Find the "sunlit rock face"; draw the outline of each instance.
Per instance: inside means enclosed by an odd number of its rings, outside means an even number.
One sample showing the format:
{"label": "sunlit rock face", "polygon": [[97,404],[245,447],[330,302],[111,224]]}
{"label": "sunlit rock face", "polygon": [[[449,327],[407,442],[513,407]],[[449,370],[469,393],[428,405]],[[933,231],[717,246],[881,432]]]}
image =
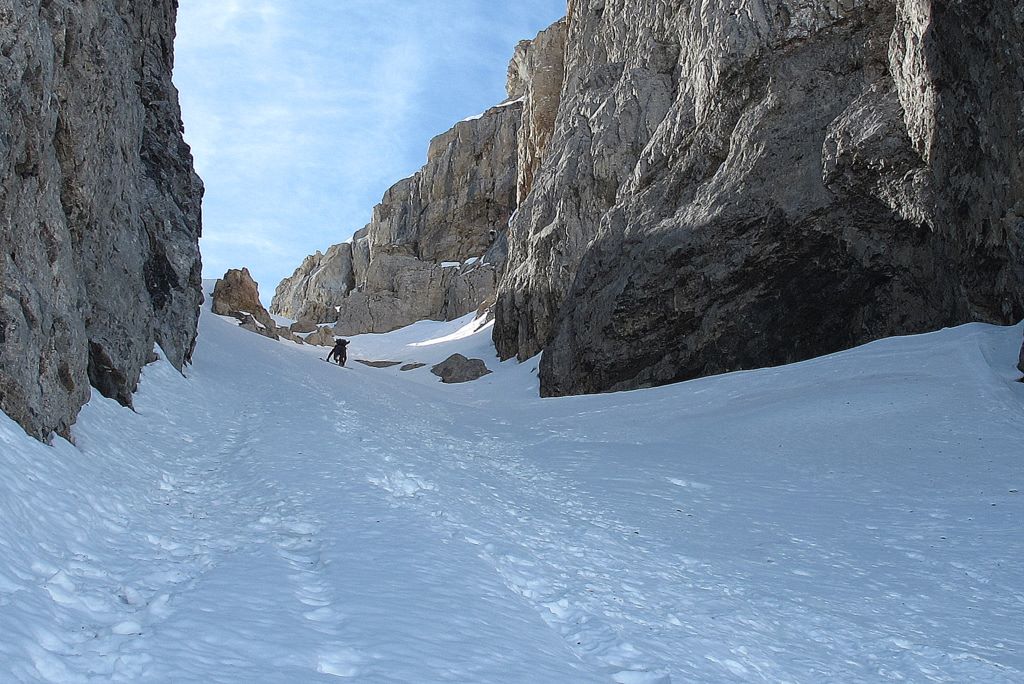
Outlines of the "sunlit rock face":
{"label": "sunlit rock face", "polygon": [[513,99],[459,124],[430,143],[427,164],[416,174],[393,185],[374,209],[372,221],[349,242],[331,247],[326,254],[309,256],[296,272],[278,287],[270,311],[292,318],[334,323],[336,335],[391,331],[422,319],[451,320],[473,311],[496,291],[498,268],[492,246],[506,228],[516,203],[518,133],[523,114],[523,102]]}
{"label": "sunlit rock face", "polygon": [[355,287],[352,243],[342,243],[331,247],[324,253],[318,252],[306,258],[292,276],[283,280],[278,286],[272,301],[271,312],[297,321],[310,322],[333,322],[337,320],[337,308]]}
{"label": "sunlit rock face", "polygon": [[0,407],[34,436],[46,440],[54,431],[66,437],[92,386],[127,405],[156,343],[179,369],[193,350],[202,291],[198,242],[201,226],[202,183],[193,171],[191,152],[183,140],[177,93],[171,82],[176,2],[169,0],[130,3],[111,0],[48,1],[8,0],[0,5],[0,278]]}
{"label": "sunlit rock face", "polygon": [[517,201],[520,202],[528,196],[533,186],[534,179],[554,131],[555,122],[561,100],[561,94],[564,81],[567,25],[564,19],[541,32],[534,40],[519,42],[509,68],[506,88],[510,99],[522,99],[524,108],[522,122],[518,137],[518,166]]}
{"label": "sunlit rock face", "polygon": [[510,229],[508,265],[496,306],[495,342],[502,357],[528,358],[543,350],[541,389],[547,395],[616,390],[660,384],[707,374],[808,358],[888,335],[917,332],[973,320],[1008,323],[1024,317],[1024,158],[1024,2],[766,0],[741,5],[731,2],[575,0],[568,7],[564,84],[550,141]]}

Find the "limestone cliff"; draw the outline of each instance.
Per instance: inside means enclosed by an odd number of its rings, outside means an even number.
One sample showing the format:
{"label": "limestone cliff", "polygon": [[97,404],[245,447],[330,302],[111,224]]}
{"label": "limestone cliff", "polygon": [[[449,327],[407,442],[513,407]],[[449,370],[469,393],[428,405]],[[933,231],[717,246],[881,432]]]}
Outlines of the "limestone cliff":
{"label": "limestone cliff", "polygon": [[276,314],[299,321],[333,322],[337,320],[337,308],[355,287],[352,243],[342,243],[331,247],[324,253],[318,252],[306,258],[291,277],[284,279],[276,289],[271,309]]}
{"label": "limestone cliff", "polygon": [[1024,157],[1024,3],[921,0],[758,0],[738,6],[729,2],[574,0],[569,7],[565,84],[550,146],[509,232],[509,273],[500,286],[494,339],[501,355],[527,358],[542,350],[541,391],[548,395],[623,389],[664,383],[717,372],[805,359],[887,335],[916,332],[973,320],[1010,323],[1024,316]]}
{"label": "limestone cliff", "polygon": [[563,19],[541,33],[533,40],[520,42],[510,63],[506,88],[510,98],[521,98],[524,104],[523,118],[518,137],[517,203],[522,202],[529,194],[533,186],[534,178],[554,131],[555,120],[560,104],[565,72],[566,23]]}
{"label": "limestone cliff", "polygon": [[[505,111],[516,123],[473,132],[472,150],[482,149],[482,136],[497,134],[515,184],[472,229],[497,231],[490,262],[499,263],[494,338],[500,356],[527,359],[542,351],[541,390],[546,395],[629,389],[727,371],[805,359],[889,335],[919,332],[974,320],[1010,324],[1024,315],[1024,0],[755,0],[744,2],[677,0],[570,0],[567,18],[517,47],[508,72],[508,92],[519,108]],[[460,221],[436,218],[456,214],[468,187],[461,164],[438,165],[434,156],[423,173],[394,187],[350,247],[354,291],[325,303],[339,314],[339,333],[381,330],[442,314],[450,287],[437,261],[458,258],[440,247],[467,238]],[[424,178],[443,179],[442,193],[422,193]],[[466,304],[489,290],[484,282],[466,293]],[[515,129],[514,151],[503,133]],[[507,233],[501,219],[512,212]]]}
{"label": "limestone cliff", "polygon": [[194,344],[201,290],[198,244],[202,185],[193,170],[190,149],[184,144],[176,91],[171,82],[176,1],[129,3],[107,0],[0,0],[0,240],[0,407],[33,435],[45,440],[53,431],[67,436],[91,386],[127,405],[156,342],[178,368],[187,362]]}
{"label": "limestone cliff", "polygon": [[340,335],[390,331],[422,319],[453,319],[472,311],[496,291],[497,271],[493,258],[485,258],[500,231],[504,231],[516,202],[518,132],[524,107],[520,101],[512,100],[462,123],[431,141],[426,165],[413,176],[394,185],[375,208],[371,222],[348,243],[333,246],[326,254],[309,256],[294,274],[278,286],[270,312],[292,318],[338,323],[334,331]]}

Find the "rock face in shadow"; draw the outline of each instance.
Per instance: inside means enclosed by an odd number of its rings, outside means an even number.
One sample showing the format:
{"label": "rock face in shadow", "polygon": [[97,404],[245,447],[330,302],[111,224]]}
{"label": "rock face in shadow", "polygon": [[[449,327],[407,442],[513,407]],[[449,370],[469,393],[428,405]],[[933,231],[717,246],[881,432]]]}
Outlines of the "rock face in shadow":
{"label": "rock face in shadow", "polygon": [[90,396],[90,386],[128,406],[143,367],[157,343],[178,369],[189,360],[194,344],[202,292],[198,240],[201,228],[202,183],[193,171],[191,152],[183,140],[177,93],[171,81],[176,4],[171,0],[131,3],[110,0],[50,1],[8,0],[0,11],[0,270],[0,407],[35,437],[47,440],[53,431],[68,437],[79,409]]}
{"label": "rock face in shadow", "polygon": [[777,0],[736,12],[725,2],[574,0],[570,5],[563,91],[553,135],[529,192],[510,227],[508,272],[499,289],[494,336],[501,357],[529,358],[542,350],[541,393],[550,395],[630,389],[743,368],[778,364],[828,353],[887,335],[918,332],[974,320],[1008,324],[1024,317],[1024,102],[1024,2],[852,1]]}

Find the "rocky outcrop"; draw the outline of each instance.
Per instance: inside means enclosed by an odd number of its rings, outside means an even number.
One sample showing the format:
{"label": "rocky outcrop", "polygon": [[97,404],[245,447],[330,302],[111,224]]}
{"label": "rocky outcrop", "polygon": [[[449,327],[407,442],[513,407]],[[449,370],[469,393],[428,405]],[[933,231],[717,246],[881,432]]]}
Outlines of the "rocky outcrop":
{"label": "rocky outcrop", "polygon": [[431,373],[441,378],[441,382],[447,384],[459,384],[474,381],[491,373],[482,359],[470,359],[460,354],[454,354],[444,361],[431,368]]}
{"label": "rocky outcrop", "polygon": [[394,367],[402,364],[402,361],[373,360],[355,359],[356,362],[368,367],[379,369],[384,369]]}
{"label": "rocky outcrop", "polygon": [[520,41],[510,64],[506,89],[510,99],[522,99],[524,106],[523,118],[518,137],[517,202],[522,202],[532,189],[535,175],[553,134],[564,82],[567,24],[564,19],[542,32],[532,41]]}
{"label": "rocky outcrop", "polygon": [[502,357],[528,358],[542,350],[541,392],[548,395],[625,389],[659,384],[735,369],[778,364],[823,354],[887,335],[917,332],[974,320],[1008,323],[1024,317],[1024,101],[1024,2],[975,3],[922,0],[776,0],[743,5],[662,0],[640,4],[617,0],[575,0],[570,3],[564,88],[551,142],[509,232],[509,266],[496,305],[495,343]]}
{"label": "rocky outcrop", "polygon": [[336,323],[335,334],[344,335],[390,331],[422,319],[451,320],[476,310],[481,301],[496,293],[500,253],[490,249],[506,226],[516,204],[518,131],[523,117],[523,102],[513,99],[478,116],[462,122],[430,143],[427,163],[417,174],[392,186],[374,211],[372,221],[347,243],[332,247],[325,255],[309,257],[293,276],[280,284],[270,310],[288,317]]}
{"label": "rocky outcrop", "polygon": [[334,333],[341,336],[392,331],[420,320],[453,320],[475,310],[480,302],[496,291],[496,270],[493,264],[478,259],[472,263],[447,262],[433,263],[411,256],[383,254],[370,261],[362,288],[350,294],[337,308],[337,322]]}
{"label": "rocky outcrop", "polygon": [[318,325],[308,320],[300,320],[290,325],[288,329],[290,333],[309,333],[318,331],[319,329]]}
{"label": "rocky outcrop", "polygon": [[351,243],[343,243],[330,247],[325,254],[318,252],[306,258],[292,276],[282,281],[278,286],[272,301],[271,310],[275,314],[298,321],[333,322],[337,321],[337,308],[355,287],[352,248]]}
{"label": "rocky outcrop", "polygon": [[311,334],[305,337],[305,343],[310,345],[328,347],[333,347],[335,343],[335,337],[329,327],[320,327]]}
{"label": "rocky outcrop", "polygon": [[211,310],[217,315],[234,317],[241,322],[241,327],[275,340],[283,333],[290,335],[289,330],[280,330],[274,320],[261,303],[257,284],[253,279],[247,268],[227,270],[223,278],[216,282],[212,297]]}
{"label": "rocky outcrop", "polygon": [[202,186],[193,169],[190,151],[183,141],[177,94],[171,82],[176,3],[168,0],[132,4],[110,0],[50,1],[8,0],[0,8],[0,281],[0,407],[34,436],[46,440],[53,431],[68,437],[78,411],[90,395],[89,385],[127,405],[156,343],[178,369],[188,361],[194,345],[201,291],[199,251]]}
{"label": "rocky outcrop", "polygon": [[1024,374],[1024,343],[1023,343],[1020,351],[1018,363],[1017,368]]}

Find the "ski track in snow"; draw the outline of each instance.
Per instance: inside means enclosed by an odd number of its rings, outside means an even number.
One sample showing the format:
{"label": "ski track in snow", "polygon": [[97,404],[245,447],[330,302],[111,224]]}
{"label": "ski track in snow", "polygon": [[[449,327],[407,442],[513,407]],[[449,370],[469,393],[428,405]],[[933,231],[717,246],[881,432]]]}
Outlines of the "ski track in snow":
{"label": "ski track in snow", "polygon": [[[786,368],[735,374],[639,393],[540,401],[531,392],[530,364],[502,366],[494,376],[465,387],[441,387],[424,371],[325,368],[309,350],[263,340],[205,312],[196,363],[185,380],[163,362],[147,369],[134,414],[100,398],[87,406],[76,430],[78,445],[37,446],[4,417],[0,423],[0,675],[13,682],[580,681],[632,683],[826,681],[1018,682],[1024,680],[1024,572],[1020,567],[1024,438],[1024,386],[1016,385],[1009,359],[1022,330],[976,326],[892,341]],[[481,342],[456,339],[402,358],[433,361]],[[406,333],[355,338],[353,350],[384,353]]]}

